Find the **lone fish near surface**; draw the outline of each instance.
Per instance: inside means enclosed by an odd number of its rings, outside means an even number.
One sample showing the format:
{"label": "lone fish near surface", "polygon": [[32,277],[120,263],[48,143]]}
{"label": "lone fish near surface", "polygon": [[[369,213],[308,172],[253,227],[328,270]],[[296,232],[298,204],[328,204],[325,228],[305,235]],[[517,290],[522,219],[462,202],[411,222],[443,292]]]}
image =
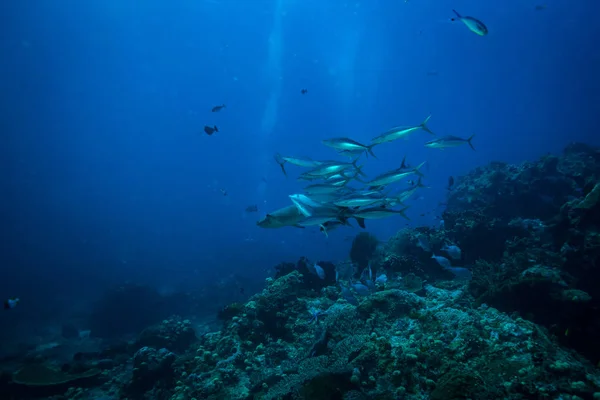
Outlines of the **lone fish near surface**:
{"label": "lone fish near surface", "polygon": [[480,36],[484,36],[488,34],[488,29],[484,23],[475,18],[468,16],[463,17],[455,10],[451,10],[456,14],[456,18],[451,18],[452,22],[457,20],[462,22],[469,30]]}

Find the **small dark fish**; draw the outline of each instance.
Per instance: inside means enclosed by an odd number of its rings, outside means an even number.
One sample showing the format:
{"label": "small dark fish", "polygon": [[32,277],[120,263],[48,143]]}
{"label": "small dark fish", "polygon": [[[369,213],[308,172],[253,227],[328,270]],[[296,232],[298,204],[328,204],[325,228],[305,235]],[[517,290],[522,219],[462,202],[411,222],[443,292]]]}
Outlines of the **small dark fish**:
{"label": "small dark fish", "polygon": [[548,7],[545,5],[536,5],[535,8],[536,11],[540,11],[545,9]]}
{"label": "small dark fish", "polygon": [[245,210],[245,211],[250,213],[251,212],[257,212],[258,210],[258,209],[257,205],[250,205],[252,206],[248,206]]}
{"label": "small dark fish", "polygon": [[4,301],[4,309],[7,310],[15,308],[18,304],[20,300],[19,298],[10,298]]}
{"label": "small dark fish", "polygon": [[302,89],[301,92],[302,95],[304,95],[309,91],[306,89]]}
{"label": "small dark fish", "polygon": [[221,188],[220,190],[219,188],[220,192],[224,195],[222,196],[226,196],[228,195],[227,191]]}
{"label": "small dark fish", "polygon": [[243,294],[241,295],[245,294],[245,289],[242,287],[240,287],[239,290],[240,294]]}
{"label": "small dark fish", "polygon": [[222,110],[222,109],[227,107],[225,106],[227,105],[224,104],[216,106],[211,109],[212,112],[218,112]]}
{"label": "small dark fish", "polygon": [[450,190],[452,189],[454,184],[454,180],[453,176],[450,176],[448,180],[448,188],[446,189]]}
{"label": "small dark fish", "polygon": [[209,136],[216,132],[220,132],[219,131],[217,127],[218,126],[209,127],[211,126],[204,126],[204,132]]}

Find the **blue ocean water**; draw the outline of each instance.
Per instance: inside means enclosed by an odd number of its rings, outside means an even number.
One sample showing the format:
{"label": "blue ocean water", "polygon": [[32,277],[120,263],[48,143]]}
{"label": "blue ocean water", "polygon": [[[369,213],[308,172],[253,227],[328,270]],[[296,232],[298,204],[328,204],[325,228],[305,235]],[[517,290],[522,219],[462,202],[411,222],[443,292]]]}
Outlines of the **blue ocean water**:
{"label": "blue ocean water", "polygon": [[[115,1],[40,1],[34,3],[5,1],[0,4],[0,120],[2,168],[0,172],[2,235],[0,294],[22,298],[22,311],[0,318],[4,333],[17,322],[33,330],[44,321],[82,309],[109,287],[126,281],[146,284],[168,293],[221,285],[226,292],[231,281],[262,282],[277,263],[306,256],[312,259],[344,260],[358,228],[338,230],[325,237],[316,229],[261,230],[255,222],[268,212],[290,204],[288,195],[303,190],[295,168],[286,179],[273,158],[276,153],[320,159],[335,159],[335,153],[319,142],[342,135],[365,143],[393,126],[417,124],[431,114],[430,128],[439,135],[474,136],[475,152],[466,146],[440,151],[422,146],[430,137],[425,132],[374,149],[378,159],[367,158],[365,172],[371,177],[399,166],[404,155],[413,166],[427,160],[425,183],[431,187],[411,201],[410,222],[398,217],[368,222],[368,230],[383,240],[404,226],[437,225],[449,175],[454,177],[493,160],[520,162],[558,151],[574,140],[598,145],[597,122],[600,104],[598,1],[548,1],[540,11],[536,1],[495,2],[410,0],[338,1],[259,0]],[[459,22],[452,22],[453,9],[484,21],[490,33],[480,38]],[[204,125],[218,126],[219,132],[209,136],[203,132]],[[222,112],[212,113],[212,106],[226,104]],[[256,214],[244,209],[257,204]]]}

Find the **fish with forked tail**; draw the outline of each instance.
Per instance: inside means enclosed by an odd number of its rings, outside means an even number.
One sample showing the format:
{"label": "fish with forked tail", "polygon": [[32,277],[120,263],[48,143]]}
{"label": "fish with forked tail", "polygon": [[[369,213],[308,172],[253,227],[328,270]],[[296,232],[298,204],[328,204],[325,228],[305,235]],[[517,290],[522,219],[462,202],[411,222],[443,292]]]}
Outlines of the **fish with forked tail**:
{"label": "fish with forked tail", "polygon": [[469,30],[480,36],[484,36],[488,34],[488,29],[484,23],[475,18],[468,16],[462,16],[455,10],[451,10],[456,14],[456,18],[451,18],[452,22],[457,20],[462,22]]}
{"label": "fish with forked tail", "polygon": [[475,149],[472,143],[472,139],[473,139],[475,135],[471,135],[470,137],[466,139],[455,136],[450,135],[434,140],[430,141],[425,144],[425,147],[432,148],[442,149],[456,147],[467,143],[474,151]]}
{"label": "fish with forked tail", "polygon": [[365,152],[371,155],[376,158],[375,154],[372,152],[372,148],[378,143],[376,143],[369,145],[365,145],[358,142],[352,139],[346,138],[334,138],[332,139],[322,140],[322,143],[329,147],[330,147],[339,151],[351,152],[357,155],[359,155]]}
{"label": "fish with forked tail", "polygon": [[219,131],[217,127],[218,126],[209,127],[211,126],[204,126],[204,132],[208,135],[210,136],[214,133]]}
{"label": "fish with forked tail", "polygon": [[420,124],[415,126],[401,127],[397,127],[393,128],[382,134],[374,138],[372,141],[373,144],[379,144],[383,143],[388,142],[402,138],[407,138],[409,134],[410,134],[419,130],[423,130],[428,133],[434,135],[434,133],[428,128],[427,124],[431,117],[430,115]]}

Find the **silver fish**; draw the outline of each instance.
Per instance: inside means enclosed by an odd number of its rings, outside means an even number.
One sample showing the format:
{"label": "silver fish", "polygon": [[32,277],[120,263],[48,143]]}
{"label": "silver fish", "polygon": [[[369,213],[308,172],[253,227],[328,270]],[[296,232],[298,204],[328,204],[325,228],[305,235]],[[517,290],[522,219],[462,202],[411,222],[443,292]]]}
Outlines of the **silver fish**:
{"label": "silver fish", "polygon": [[415,126],[403,127],[395,127],[378,136],[372,140],[372,143],[377,144],[388,142],[402,138],[406,138],[408,135],[421,129],[430,134],[435,135],[432,131],[428,128],[427,123],[431,117],[430,115],[420,124]]}
{"label": "silver fish", "polygon": [[327,207],[326,205],[315,201],[307,196],[302,194],[293,194],[288,196],[293,203],[298,209],[305,217],[310,217],[314,215],[316,210],[323,209]]}
{"label": "silver fish", "polygon": [[320,161],[316,161],[309,158],[301,158],[295,157],[283,156],[278,153],[275,156],[275,161],[279,164],[282,171],[287,178],[287,172],[285,169],[285,164],[288,163],[298,166],[302,167],[315,168],[322,164]]}
{"label": "silver fish", "polygon": [[257,222],[257,225],[262,228],[275,229],[290,226],[298,226],[298,223],[306,218],[298,209],[295,205],[291,205],[284,208],[279,209],[273,212],[267,214],[264,218]]}
{"label": "silver fish", "polygon": [[292,157],[286,156],[280,156],[280,158],[284,161],[293,165],[294,165],[302,167],[315,168],[323,164],[321,163],[323,162],[314,160],[308,158]]}
{"label": "silver fish", "polygon": [[313,184],[306,187],[304,189],[305,192],[310,195],[313,194],[325,194],[336,193],[343,194],[347,193],[352,192],[352,190],[343,186],[348,182],[343,182],[343,185],[339,185],[329,183],[317,184]]}
{"label": "silver fish", "polygon": [[423,185],[421,179],[421,177],[419,177],[418,181],[414,186],[403,191],[399,193],[396,197],[397,201],[401,203],[402,203],[409,199],[419,188],[427,188],[427,186]]}
{"label": "silver fish", "polygon": [[401,167],[397,169],[383,174],[368,182],[368,186],[384,186],[391,183],[398,181],[410,175],[415,174],[421,177],[424,176],[420,171],[420,169],[427,162],[424,162],[412,169]]}
{"label": "silver fish", "polygon": [[456,10],[451,10],[456,14],[457,18],[452,18],[452,21],[458,20],[462,22],[471,31],[480,36],[484,36],[488,34],[488,29],[484,23],[475,18],[468,16],[464,17],[459,14]]}
{"label": "silver fish", "polygon": [[386,208],[378,207],[370,208],[353,212],[353,216],[366,219],[379,219],[388,217],[396,215],[400,215],[406,219],[409,220],[409,219],[405,212],[409,207],[406,207],[400,210],[395,210]]}
{"label": "silver fish", "polygon": [[321,165],[312,170],[309,171],[302,175],[305,175],[319,177],[329,177],[335,174],[337,174],[345,170],[354,168],[359,170],[363,167],[357,165],[356,160],[351,163],[339,162],[330,163]]}
{"label": "silver fish", "polygon": [[471,135],[469,138],[465,139],[455,136],[449,135],[426,143],[424,147],[442,149],[456,147],[462,145],[466,143],[474,150],[476,150],[471,142],[475,135]]}
{"label": "silver fish", "polygon": [[377,197],[357,196],[351,195],[348,197],[333,201],[333,204],[340,207],[364,207],[372,205],[381,202],[381,197]]}
{"label": "silver fish", "polygon": [[339,151],[351,152],[354,153],[362,154],[362,152],[366,152],[370,154],[376,158],[375,154],[372,152],[372,148],[377,144],[375,143],[368,146],[360,143],[351,139],[343,137],[345,138],[336,138],[324,140],[323,139],[322,143],[329,147],[333,148]]}
{"label": "silver fish", "polygon": [[324,193],[320,194],[311,194],[310,197],[313,201],[326,205],[340,198],[340,194],[334,193]]}
{"label": "silver fish", "polygon": [[354,159],[361,156],[364,151],[365,150],[354,150],[356,151],[350,150],[342,150],[338,151],[338,154],[349,158]]}
{"label": "silver fish", "polygon": [[337,217],[333,216],[312,216],[306,218],[298,223],[299,226],[305,227],[314,226],[318,226],[322,227],[329,222],[333,222],[338,221]]}

